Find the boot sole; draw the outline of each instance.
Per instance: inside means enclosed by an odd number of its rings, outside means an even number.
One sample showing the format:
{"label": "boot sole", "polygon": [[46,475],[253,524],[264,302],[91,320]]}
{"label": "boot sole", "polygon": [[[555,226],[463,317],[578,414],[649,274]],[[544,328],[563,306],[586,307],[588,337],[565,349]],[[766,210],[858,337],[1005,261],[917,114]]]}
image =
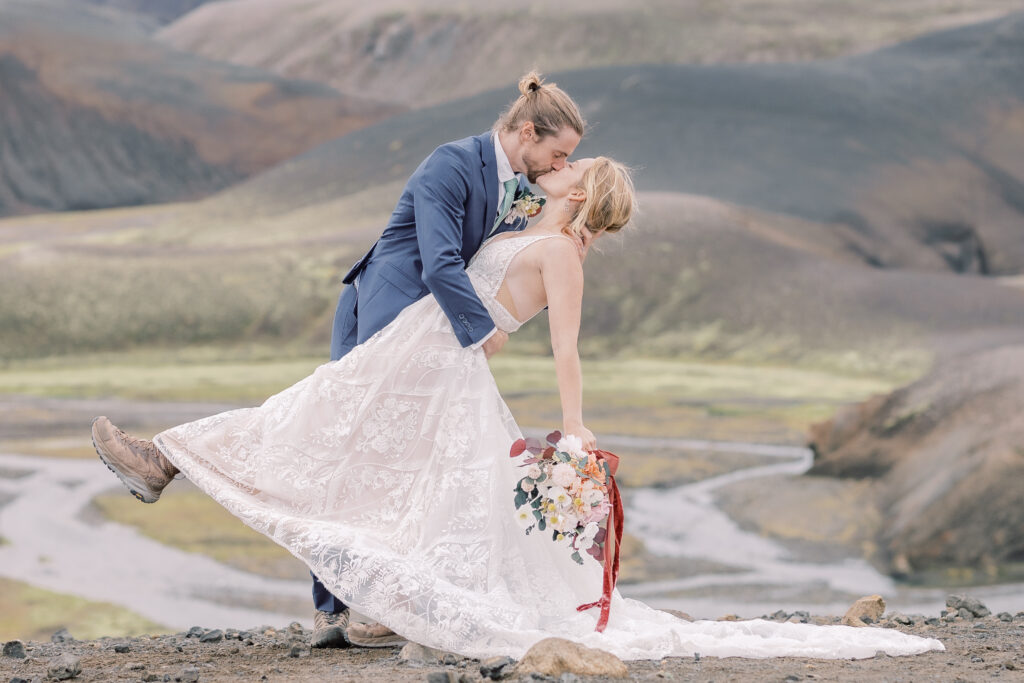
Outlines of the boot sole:
{"label": "boot sole", "polygon": [[379,648],[403,646],[410,641],[400,636],[395,635],[384,638],[365,641],[360,641],[359,639],[349,636],[349,641],[354,647],[371,648]]}
{"label": "boot sole", "polygon": [[138,491],[144,487],[139,486],[137,481],[126,476],[111,464],[109,456],[101,447],[97,442],[94,435],[91,435],[91,440],[95,450],[100,459],[109,470],[114,473],[136,499],[144,503],[151,504],[158,501],[160,494],[153,495],[152,491],[146,490]]}

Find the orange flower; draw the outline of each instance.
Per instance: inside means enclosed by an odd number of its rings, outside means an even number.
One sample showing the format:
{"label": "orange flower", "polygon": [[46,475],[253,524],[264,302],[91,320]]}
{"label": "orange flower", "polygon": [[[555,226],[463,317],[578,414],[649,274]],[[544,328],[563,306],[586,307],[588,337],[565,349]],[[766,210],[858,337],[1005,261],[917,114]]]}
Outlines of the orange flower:
{"label": "orange flower", "polygon": [[594,454],[589,454],[587,463],[584,467],[584,472],[599,483],[604,484],[606,480],[604,469],[601,467]]}

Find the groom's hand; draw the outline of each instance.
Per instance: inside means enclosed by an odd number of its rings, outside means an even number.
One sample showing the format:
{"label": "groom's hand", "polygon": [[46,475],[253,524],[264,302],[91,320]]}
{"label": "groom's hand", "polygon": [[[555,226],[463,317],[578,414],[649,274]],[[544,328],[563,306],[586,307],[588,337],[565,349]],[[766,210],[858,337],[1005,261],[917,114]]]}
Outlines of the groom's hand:
{"label": "groom's hand", "polygon": [[501,351],[505,344],[509,340],[509,335],[505,332],[501,330],[497,330],[483,343],[482,348],[485,353],[486,358],[489,358]]}

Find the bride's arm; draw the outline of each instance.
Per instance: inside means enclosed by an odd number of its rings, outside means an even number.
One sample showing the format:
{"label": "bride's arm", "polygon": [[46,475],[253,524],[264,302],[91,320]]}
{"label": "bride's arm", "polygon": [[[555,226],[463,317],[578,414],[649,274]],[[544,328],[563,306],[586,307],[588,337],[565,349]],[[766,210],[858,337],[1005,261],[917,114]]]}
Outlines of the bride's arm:
{"label": "bride's arm", "polygon": [[595,436],[583,425],[582,410],[582,376],[577,344],[580,325],[584,279],[582,266],[577,248],[568,240],[555,239],[549,241],[552,247],[544,250],[541,262],[541,275],[548,305],[551,339],[563,416],[563,429],[565,434],[574,434],[582,438],[584,449],[596,448]]}

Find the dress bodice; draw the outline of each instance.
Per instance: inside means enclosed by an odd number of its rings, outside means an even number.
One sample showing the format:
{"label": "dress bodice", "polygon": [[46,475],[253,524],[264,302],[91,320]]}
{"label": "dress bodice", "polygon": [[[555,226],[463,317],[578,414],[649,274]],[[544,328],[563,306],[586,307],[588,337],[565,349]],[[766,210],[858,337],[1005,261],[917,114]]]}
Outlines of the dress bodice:
{"label": "dress bodice", "polygon": [[474,288],[498,329],[510,334],[518,329],[525,321],[518,321],[497,299],[497,295],[504,280],[509,266],[516,255],[523,249],[537,241],[552,237],[568,238],[558,234],[542,234],[540,235],[514,236],[496,240],[492,238],[483,244],[468,266],[467,271]]}

